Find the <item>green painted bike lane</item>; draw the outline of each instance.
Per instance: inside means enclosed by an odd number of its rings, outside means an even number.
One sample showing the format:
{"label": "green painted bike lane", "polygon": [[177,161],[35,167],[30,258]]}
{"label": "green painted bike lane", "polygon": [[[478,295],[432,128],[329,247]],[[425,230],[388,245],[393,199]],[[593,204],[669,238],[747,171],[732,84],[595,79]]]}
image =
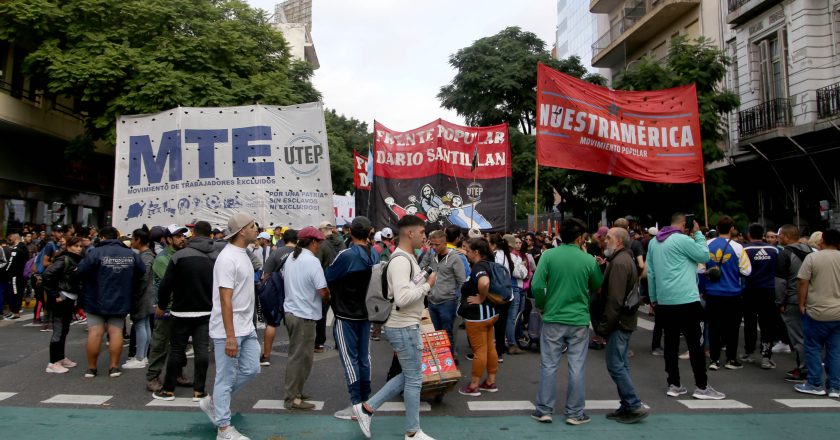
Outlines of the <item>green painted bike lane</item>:
{"label": "green painted bike lane", "polygon": [[[420,416],[424,431],[438,439],[545,439],[554,438],[573,439],[646,439],[650,440],[737,439],[837,439],[838,413],[762,414],[707,414],[695,415],[675,414],[661,415],[653,414],[640,424],[624,425],[606,420],[602,414],[593,415],[593,422],[582,426],[566,426],[558,416],[553,424],[540,424],[523,415],[486,417]],[[202,413],[179,411],[146,411],[90,409],[0,407],[0,432],[3,438],[42,440],[46,438],[100,440],[171,439],[215,439],[215,430]],[[318,439],[364,439],[355,423],[323,415],[291,414],[237,413],[231,422],[242,432],[255,440]],[[372,420],[373,439],[402,439],[403,416],[377,416]]]}

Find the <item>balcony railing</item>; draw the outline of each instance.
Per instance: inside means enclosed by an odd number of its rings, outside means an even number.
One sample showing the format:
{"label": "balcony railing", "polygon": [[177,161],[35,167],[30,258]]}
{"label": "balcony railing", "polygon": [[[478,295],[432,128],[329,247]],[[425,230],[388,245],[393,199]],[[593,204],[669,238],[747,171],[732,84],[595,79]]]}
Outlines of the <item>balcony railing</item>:
{"label": "balcony railing", "polygon": [[14,86],[13,84],[0,80],[0,90],[16,98],[33,103],[33,104],[40,105],[42,100],[42,93]]}
{"label": "balcony railing", "polygon": [[743,5],[750,1],[751,0],[728,0],[728,12],[732,12],[736,10]]}
{"label": "balcony railing", "polygon": [[648,4],[649,0],[637,0],[628,5],[628,7],[622,9],[621,14],[621,18],[603,35],[591,46],[593,58],[597,56],[601,51],[607,48],[623,34],[627,30],[633,26],[644,17],[648,10]]}
{"label": "balcony railing", "polygon": [[746,110],[740,111],[738,115],[738,123],[739,137],[743,139],[779,127],[790,126],[792,121],[791,114],[790,99],[775,99]]}
{"label": "balcony railing", "polygon": [[818,115],[820,119],[829,117],[840,114],[840,82],[832,85],[816,90],[817,98]]}

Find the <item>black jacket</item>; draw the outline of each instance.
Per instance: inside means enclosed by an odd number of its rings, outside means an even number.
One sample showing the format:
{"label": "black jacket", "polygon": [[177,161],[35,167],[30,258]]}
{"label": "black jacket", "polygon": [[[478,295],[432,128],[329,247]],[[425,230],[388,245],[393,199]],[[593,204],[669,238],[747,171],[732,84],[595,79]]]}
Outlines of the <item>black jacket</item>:
{"label": "black jacket", "polygon": [[55,299],[62,290],[72,294],[81,295],[84,287],[78,277],[77,270],[78,264],[82,260],[82,256],[70,252],[66,252],[61,255],[56,256],[51,265],[47,267],[43,274],[43,285],[48,296]]}
{"label": "black jacket", "polygon": [[172,312],[211,312],[212,306],[213,267],[219,252],[210,238],[204,237],[194,237],[188,243],[186,247],[173,255],[158,289],[158,304],[168,304],[172,298]]}
{"label": "black jacket", "polygon": [[15,277],[22,277],[25,266],[30,257],[28,249],[21,241],[16,246],[12,247],[10,246],[8,250],[8,261],[3,269],[6,280],[10,280]]}

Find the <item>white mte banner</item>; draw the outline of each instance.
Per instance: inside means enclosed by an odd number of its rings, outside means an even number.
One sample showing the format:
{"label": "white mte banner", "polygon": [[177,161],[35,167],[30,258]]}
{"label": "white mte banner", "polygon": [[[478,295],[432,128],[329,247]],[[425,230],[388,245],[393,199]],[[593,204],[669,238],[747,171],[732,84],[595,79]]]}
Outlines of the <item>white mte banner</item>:
{"label": "white mte banner", "polygon": [[253,215],[261,226],[283,225],[298,229],[325,221],[335,222],[329,155],[322,103],[308,103],[283,107],[263,105],[215,108],[178,108],[151,115],[125,116],[118,118],[113,216],[113,224],[124,233],[142,225],[186,224],[196,220],[205,220],[216,226],[226,227],[228,218],[235,212],[244,211]]}

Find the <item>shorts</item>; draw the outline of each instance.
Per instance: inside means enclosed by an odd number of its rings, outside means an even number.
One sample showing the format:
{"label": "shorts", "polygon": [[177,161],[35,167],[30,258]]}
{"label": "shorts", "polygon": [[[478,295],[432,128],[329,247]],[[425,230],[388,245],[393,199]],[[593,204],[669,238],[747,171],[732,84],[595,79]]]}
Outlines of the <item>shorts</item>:
{"label": "shorts", "polygon": [[99,315],[92,313],[87,313],[87,326],[89,327],[100,326],[104,325],[117,327],[121,328],[125,328],[125,319],[127,315]]}

